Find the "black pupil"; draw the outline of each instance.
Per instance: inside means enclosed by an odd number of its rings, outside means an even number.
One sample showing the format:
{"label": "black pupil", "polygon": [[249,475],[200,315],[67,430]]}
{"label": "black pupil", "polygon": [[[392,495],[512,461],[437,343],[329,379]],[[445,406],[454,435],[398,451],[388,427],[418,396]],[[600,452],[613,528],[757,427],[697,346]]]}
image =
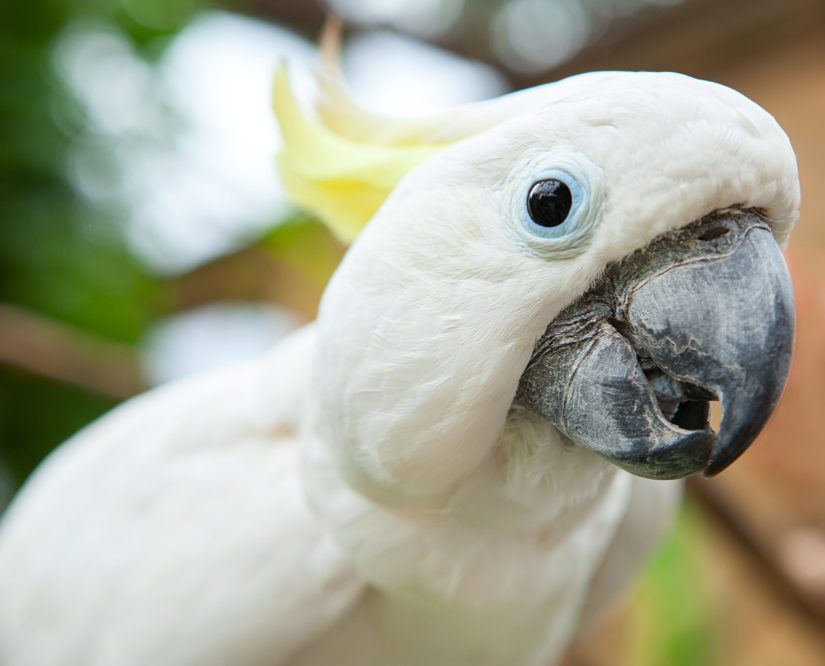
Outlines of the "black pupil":
{"label": "black pupil", "polygon": [[533,185],[528,195],[528,209],[530,216],[535,223],[543,227],[555,227],[561,225],[567,217],[570,211],[572,203],[572,195],[567,185],[557,179],[548,179],[537,182]]}

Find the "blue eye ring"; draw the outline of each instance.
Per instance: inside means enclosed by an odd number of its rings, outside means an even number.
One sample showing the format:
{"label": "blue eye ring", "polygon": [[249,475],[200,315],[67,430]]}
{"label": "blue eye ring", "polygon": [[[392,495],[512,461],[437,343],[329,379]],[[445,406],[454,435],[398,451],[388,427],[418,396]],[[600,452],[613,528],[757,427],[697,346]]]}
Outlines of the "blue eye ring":
{"label": "blue eye ring", "polygon": [[566,238],[577,232],[587,193],[577,178],[565,170],[551,169],[543,172],[529,183],[523,196],[524,213],[522,217],[524,227],[530,234],[542,239],[557,239]]}
{"label": "blue eye ring", "polygon": [[[523,181],[523,185],[514,192],[518,223],[510,227],[515,230],[520,242],[545,259],[562,259],[575,257],[586,249],[591,240],[593,231],[601,218],[604,195],[601,170],[588,161],[566,159],[561,155],[556,161],[564,164],[564,168],[557,166],[537,170],[531,179]],[[531,217],[529,206],[530,191],[541,181],[556,180],[565,185],[570,194],[570,207],[561,223],[551,226],[542,226]]]}

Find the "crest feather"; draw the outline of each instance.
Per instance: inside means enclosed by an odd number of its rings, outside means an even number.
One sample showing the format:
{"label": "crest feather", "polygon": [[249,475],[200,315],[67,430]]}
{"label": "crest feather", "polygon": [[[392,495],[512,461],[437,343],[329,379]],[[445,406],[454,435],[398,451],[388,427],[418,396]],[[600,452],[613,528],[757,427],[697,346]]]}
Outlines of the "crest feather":
{"label": "crest feather", "polygon": [[374,143],[349,137],[340,133],[303,109],[291,90],[286,69],[282,64],[277,73],[274,88],[274,107],[283,137],[283,146],[278,159],[279,170],[286,190],[292,201],[318,215],[341,241],[348,243],[352,241],[404,175],[441,147],[436,145],[394,145]]}
{"label": "crest feather", "polygon": [[509,109],[501,107],[498,100],[462,106],[422,118],[410,119],[390,119],[360,108],[349,94],[340,66],[340,22],[334,19],[327,22],[321,42],[321,62],[317,74],[318,94],[313,110],[303,108],[292,91],[285,65],[279,67],[274,84],[274,107],[283,137],[283,146],[278,159],[278,165],[286,191],[292,201],[319,216],[340,240],[348,244],[353,240],[405,174],[438,150],[491,127],[509,115]]}
{"label": "crest feather", "polygon": [[343,136],[359,141],[384,145],[408,146],[448,144],[463,138],[467,134],[443,135],[444,119],[441,114],[418,119],[396,119],[385,117],[362,108],[352,98],[341,68],[341,21],[332,17],[326,22],[321,39],[319,67],[316,76],[318,91],[316,110],[326,126]]}
{"label": "crest feather", "polygon": [[342,26],[338,18],[330,18],[325,25],[320,44],[320,66],[317,73],[318,91],[316,109],[324,124],[341,135],[360,141],[385,145],[406,146],[427,145],[442,146],[451,144],[490,128],[509,116],[509,109],[504,110],[496,99],[463,105],[419,118],[401,119],[385,117],[364,109],[355,103],[350,94],[340,64],[341,38]]}

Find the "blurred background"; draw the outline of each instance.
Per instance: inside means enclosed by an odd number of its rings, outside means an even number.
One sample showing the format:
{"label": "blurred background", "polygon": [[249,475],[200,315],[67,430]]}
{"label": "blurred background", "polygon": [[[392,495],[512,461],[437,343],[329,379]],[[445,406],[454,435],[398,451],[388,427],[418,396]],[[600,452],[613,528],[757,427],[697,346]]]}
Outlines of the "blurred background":
{"label": "blurred background", "polygon": [[273,164],[279,141],[269,101],[273,70],[280,59],[289,60],[301,86],[307,86],[321,26],[331,12],[345,19],[344,67],[356,97],[366,106],[388,114],[413,115],[594,69],[675,70],[732,85],[765,106],[787,130],[798,153],[803,189],[802,217],[787,254],[799,299],[797,350],[789,387],[767,431],[743,459],[718,479],[692,481],[681,521],[628,596],[597,634],[575,646],[569,666],[825,665],[825,439],[819,413],[825,387],[825,149],[825,3],[817,0],[231,0],[39,0],[0,3],[0,509],[50,449],[122,400],[154,385],[261,353],[291,329],[312,318],[322,289],[343,251],[318,222],[284,202]]}

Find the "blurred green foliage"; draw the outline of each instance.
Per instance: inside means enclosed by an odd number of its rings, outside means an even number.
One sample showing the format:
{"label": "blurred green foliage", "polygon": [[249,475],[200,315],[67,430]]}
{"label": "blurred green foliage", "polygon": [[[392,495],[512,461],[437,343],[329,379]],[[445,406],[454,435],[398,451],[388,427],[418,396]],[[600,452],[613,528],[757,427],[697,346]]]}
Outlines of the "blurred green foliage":
{"label": "blurred green foliage", "polygon": [[79,390],[74,390],[65,385],[44,380],[10,370],[4,370],[0,375],[0,457],[8,464],[11,482],[18,487],[56,444],[66,439],[116,403],[112,399]]}
{"label": "blurred green foliage", "polygon": [[634,598],[634,633],[630,652],[634,666],[690,666],[720,664],[717,630],[719,626],[707,588],[696,582],[708,579],[703,569],[701,553],[708,548],[704,520],[696,506],[689,501],[683,505],[677,524],[666,541],[656,550],[638,584]]}
{"label": "blurred green foliage", "polygon": [[[69,158],[73,147],[88,140],[94,122],[58,73],[59,40],[76,25],[105,26],[126,38],[136,54],[150,65],[156,62],[173,39],[201,10],[211,8],[238,8],[242,1],[166,0],[38,0],[31,3],[0,3],[0,304],[9,304],[69,325],[99,338],[133,345],[136,349],[157,320],[181,307],[179,277],[156,275],[132,253],[124,235],[122,200],[116,196],[91,199],[73,187]],[[0,506],[2,510],[4,477],[18,486],[51,449],[117,403],[117,399],[65,383],[29,374],[0,364]],[[319,291],[340,258],[340,247],[321,224],[298,212],[283,221],[275,215],[272,229],[259,240],[248,240],[291,266]],[[106,167],[107,151],[118,147],[105,145],[94,154]],[[167,117],[169,134],[178,130],[178,117]]]}
{"label": "blurred green foliage", "polygon": [[291,265],[303,275],[308,282],[320,289],[324,287],[341,259],[343,247],[331,234],[326,226],[316,218],[301,212],[297,212],[283,220],[263,237],[259,243],[260,247],[277,257],[286,264]]}
{"label": "blurred green foliage", "polygon": [[[74,22],[86,19],[105,20],[131,37],[146,56],[156,53],[167,37],[182,27],[197,7],[193,1],[177,0],[169,3],[158,0],[121,2],[117,0],[41,0],[31,3],[3,3],[0,9],[0,175],[0,300],[25,306],[103,334],[125,340],[136,340],[159,307],[157,282],[131,257],[112,219],[119,211],[99,208],[77,193],[67,180],[65,158],[69,146],[88,121],[82,109],[58,80],[53,65],[53,47],[61,32]],[[154,12],[167,18],[152,27],[137,21],[135,17]],[[172,15],[168,6],[179,7]]]}
{"label": "blurred green foliage", "polygon": [[[94,205],[75,191],[67,178],[65,159],[68,148],[88,122],[81,107],[60,82],[54,68],[54,44],[64,29],[80,20],[105,21],[130,37],[141,54],[152,59],[203,3],[192,0],[38,0],[30,3],[0,2],[0,301],[38,312],[108,338],[129,342],[137,342],[152,322],[170,305],[164,282],[149,273],[130,253],[115,221],[119,211]],[[0,466],[5,462],[17,484],[24,479],[39,458],[68,435],[110,407],[114,401],[71,386],[22,374],[0,365]]]}

